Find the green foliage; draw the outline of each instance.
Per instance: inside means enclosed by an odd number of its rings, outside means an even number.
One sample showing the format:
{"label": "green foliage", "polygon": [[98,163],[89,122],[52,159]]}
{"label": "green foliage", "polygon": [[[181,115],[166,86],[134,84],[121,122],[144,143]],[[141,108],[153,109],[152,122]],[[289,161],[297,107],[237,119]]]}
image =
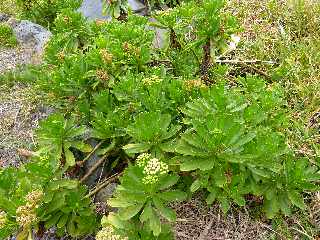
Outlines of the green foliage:
{"label": "green foliage", "polygon": [[[176,215],[174,211],[166,206],[169,202],[176,201],[181,201],[185,199],[187,195],[183,192],[178,190],[172,190],[172,186],[178,182],[179,176],[173,173],[167,174],[167,165],[155,158],[151,159],[151,155],[143,154],[138,158],[136,166],[129,166],[125,171],[123,176],[120,181],[122,185],[117,188],[115,196],[108,201],[108,205],[120,209],[116,215],[110,215],[109,218],[110,223],[115,225],[116,228],[124,229],[130,232],[130,224],[136,224],[135,220],[139,219],[144,231],[148,232],[152,231],[154,236],[159,236],[162,231],[160,216],[170,222],[174,222],[176,218]],[[128,225],[122,221],[130,221]],[[122,222],[122,224],[117,225],[117,221]],[[155,172],[157,168],[159,168],[157,174]]]}
{"label": "green foliage", "polygon": [[[54,161],[51,163],[54,168],[57,169],[62,165],[66,169],[70,167],[75,165],[75,158],[71,150],[71,148],[77,149],[83,152],[89,152],[92,150],[90,145],[83,142],[83,141],[78,138],[83,135],[87,130],[83,127],[77,127],[75,124],[75,119],[69,119],[65,120],[62,114],[56,114],[49,116],[47,120],[40,123],[40,127],[37,133],[37,138],[39,145],[40,151],[45,151]],[[61,157],[63,157],[64,162],[60,162]]]}
{"label": "green foliage", "polygon": [[62,9],[57,16],[54,21],[52,27],[53,32],[55,33],[55,37],[49,42],[45,49],[46,52],[45,57],[47,63],[57,65],[63,61],[65,56],[68,56],[69,54],[76,53],[85,49],[86,49],[91,42],[89,41],[94,35],[93,31],[91,31],[90,25],[80,13],[75,11],[71,9]]}
{"label": "green foliage", "polygon": [[[4,239],[11,234],[19,229],[19,236],[22,240],[27,239],[31,228],[42,222],[48,230],[51,226],[57,226],[59,235],[69,234],[75,237],[82,236],[94,231],[96,227],[96,217],[91,202],[90,198],[85,197],[86,189],[82,186],[76,180],[62,179],[62,175],[49,165],[50,160],[46,157],[42,155],[35,155],[32,161],[18,168],[9,168],[5,169],[0,172],[0,209],[7,214],[7,219],[5,228],[0,230],[0,237]],[[36,217],[31,224],[22,226],[17,217],[20,208],[28,203],[26,196],[35,189],[42,189],[43,195],[33,210]]]}
{"label": "green foliage", "polygon": [[63,237],[66,233],[73,237],[79,237],[94,232],[96,227],[96,218],[94,210],[91,204],[91,200],[85,197],[86,189],[82,186],[80,186],[76,180],[69,180],[63,179],[61,180],[54,180],[49,182],[45,190],[46,193],[43,198],[43,203],[41,207],[38,211],[40,218],[45,224],[45,228],[49,229],[54,226],[57,226],[57,234]]}
{"label": "green foliage", "polygon": [[69,8],[75,10],[79,8],[81,4],[82,0],[52,0],[48,1],[44,0],[16,0],[16,4],[18,5],[22,12],[22,16],[31,20],[37,23],[46,27],[50,26],[54,21],[58,14],[64,9]]}
{"label": "green foliage", "polygon": [[[220,202],[225,213],[229,208],[232,200],[243,207],[245,203],[244,195],[249,193],[251,189],[248,183],[256,178],[256,185],[260,184],[260,176],[268,177],[268,174],[279,171],[281,161],[281,157],[286,151],[286,147],[281,136],[266,126],[263,116],[267,117],[269,113],[264,111],[260,103],[259,95],[254,97],[257,99],[250,99],[251,101],[241,94],[241,89],[226,89],[225,84],[221,83],[203,94],[203,96],[195,101],[188,103],[184,112],[186,116],[184,122],[190,126],[188,130],[183,134],[175,150],[178,153],[182,154],[182,157],[175,157],[180,161],[182,171],[191,171],[199,169],[196,174],[197,178],[190,188],[192,192],[204,187],[209,191],[207,202],[211,204],[217,198]],[[261,109],[261,114],[252,114],[252,109]],[[275,108],[271,108],[269,112],[274,112]],[[255,79],[258,86],[260,79]],[[265,95],[264,91],[261,95]]]}
{"label": "green foliage", "polygon": [[114,1],[103,1],[103,13],[106,15],[110,16],[114,18],[119,18],[121,15],[121,13],[125,13],[127,11],[127,7],[128,3],[127,0],[118,0]]}
{"label": "green foliage", "polygon": [[[2,172],[5,183],[0,186],[0,208],[8,213],[8,219],[17,227],[15,216],[17,206],[24,204],[24,196],[33,189],[43,189],[44,197],[37,215],[47,228],[56,226],[60,235],[69,234],[74,237],[93,233],[97,225],[90,199],[85,195],[87,190],[75,180],[65,179],[64,173],[73,173],[81,175],[80,166],[75,167],[77,161],[91,156],[92,147],[87,144],[87,140],[101,140],[97,154],[107,153],[109,174],[122,174],[114,196],[107,203],[118,210],[103,220],[103,228],[97,236],[110,233],[131,239],[173,239],[170,224],[176,221],[176,213],[168,206],[171,201],[184,200],[187,196],[201,190],[206,194],[206,200],[209,205],[217,201],[225,214],[233,204],[245,207],[248,194],[261,199],[267,217],[289,216],[296,208],[305,209],[304,193],[318,190],[319,168],[306,158],[298,156],[293,146],[289,145],[286,133],[294,127],[291,123],[289,104],[285,99],[285,89],[278,83],[269,83],[257,76],[229,73],[229,66],[215,63],[230,51],[230,44],[240,27],[233,16],[224,9],[224,0],[206,0],[201,2],[189,1],[179,4],[173,1],[150,1],[149,9],[156,21],[150,23],[146,17],[127,14],[124,1],[113,1],[108,11],[115,17],[127,17],[105,22],[88,22],[80,14],[69,9],[60,10],[52,26],[54,34],[46,49],[45,62],[41,68],[32,71],[37,85],[53,99],[53,105],[63,113],[53,114],[40,124],[36,138],[38,145],[34,156],[39,162],[31,161],[30,179],[37,178],[35,182],[28,182],[26,189],[20,190],[29,169],[27,163],[17,170],[7,169]],[[157,49],[153,46],[155,35],[152,26],[168,30],[164,49]],[[176,7],[166,11],[152,12],[164,2]],[[288,72],[284,63],[277,68],[279,76]],[[77,148],[83,154],[74,154]],[[31,227],[36,227],[39,222],[35,221]],[[38,171],[42,163],[44,172]],[[11,232],[9,223],[6,233]],[[186,193],[180,189],[190,188]],[[8,201],[16,204],[11,206]]]}
{"label": "green foliage", "polygon": [[18,43],[16,38],[11,27],[9,25],[2,23],[0,23],[0,46],[6,47],[10,47],[11,48],[16,46],[17,44]]}
{"label": "green foliage", "polygon": [[123,147],[129,153],[134,153],[145,152],[149,150],[157,156],[161,154],[163,150],[162,148],[163,144],[171,138],[174,137],[181,128],[182,127],[178,125],[169,127],[171,122],[171,116],[168,114],[162,114],[159,112],[146,112],[138,115],[133,124],[129,125],[127,128],[128,133],[132,138],[135,143],[129,144]]}

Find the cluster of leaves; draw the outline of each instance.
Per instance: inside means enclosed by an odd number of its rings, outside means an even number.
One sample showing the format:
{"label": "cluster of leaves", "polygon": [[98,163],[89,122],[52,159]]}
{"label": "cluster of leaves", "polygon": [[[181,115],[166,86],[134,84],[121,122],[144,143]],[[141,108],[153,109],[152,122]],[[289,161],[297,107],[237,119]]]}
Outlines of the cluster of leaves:
{"label": "cluster of leaves", "polygon": [[[5,225],[0,230],[0,238],[4,239],[13,233],[18,232],[18,239],[28,239],[32,238],[32,229],[37,229],[40,233],[43,226],[47,229],[53,226],[57,226],[57,234],[62,236],[67,233],[71,236],[75,237],[94,232],[97,226],[96,222],[97,218],[90,198],[86,197],[86,188],[80,185],[78,181],[63,178],[62,170],[57,171],[49,164],[53,160],[41,152],[36,152],[31,161],[18,168],[9,168],[1,170],[0,175],[0,209],[6,213]],[[36,189],[41,189],[42,195],[39,203],[34,210],[37,216],[32,223],[23,225],[17,219],[17,215],[19,207],[26,205],[26,196]]]}
{"label": "cluster of leaves", "polygon": [[[76,170],[77,162],[84,159],[74,152],[79,149],[84,155],[92,150],[85,140],[92,138],[111,144],[100,152],[118,149],[113,171],[125,168],[113,198],[108,201],[109,205],[118,209],[118,213],[112,213],[103,221],[104,225],[112,226],[116,232],[131,239],[172,239],[169,222],[175,222],[175,212],[167,206],[172,201],[186,200],[186,195],[178,186],[186,186],[189,194],[202,190],[207,196],[207,203],[219,202],[223,211],[227,212],[233,203],[244,207],[247,195],[253,195],[262,200],[267,217],[272,218],[281,213],[288,216],[295,206],[304,210],[303,192],[319,189],[315,183],[319,178],[319,169],[304,159],[298,158],[287,145],[284,130],[288,125],[287,103],[283,99],[283,89],[277,84],[268,84],[262,79],[256,76],[238,77],[231,83],[217,77],[226,70],[215,63],[215,57],[225,53],[238,25],[233,17],[223,12],[223,0],[206,0],[199,3],[184,3],[171,10],[154,13],[155,22],[149,22],[147,18],[129,14],[125,21],[112,20],[108,21],[87,22],[80,14],[68,9],[61,12],[54,22],[54,36],[47,46],[44,65],[33,73],[39,87],[54,99],[53,103],[63,113],[54,114],[41,124],[37,134],[37,155],[46,155],[42,161],[32,161],[18,170],[6,169],[0,176],[6,176],[13,170],[15,181],[23,181],[29,166],[35,166],[30,173],[37,181],[31,182],[27,190],[20,191],[21,184],[5,185],[0,193],[0,199],[13,199],[12,202],[18,201],[10,213],[4,203],[0,207],[9,213],[9,219],[14,225],[16,207],[21,205],[24,194],[35,187],[43,189],[44,197],[37,216],[41,221],[34,224],[44,223],[45,227],[57,226],[59,234],[67,233],[74,237],[95,231],[96,221],[90,201],[85,194],[86,190],[74,180],[62,179],[66,171]],[[154,48],[155,27],[165,29],[167,33],[167,43],[163,49]],[[178,175],[188,176],[193,180],[191,185]],[[43,164],[41,173],[37,172],[39,164]],[[141,163],[142,155],[148,157]]]}
{"label": "cluster of leaves", "polygon": [[17,44],[18,43],[16,38],[11,27],[9,25],[2,23],[0,23],[0,45],[4,47],[15,47]]}
{"label": "cluster of leaves", "polygon": [[125,232],[129,239],[140,239],[139,234],[142,240],[144,235],[149,236],[167,236],[170,232],[168,232],[168,226],[160,224],[163,217],[166,221],[173,222],[176,220],[176,215],[174,211],[166,206],[167,204],[173,201],[181,201],[186,199],[186,193],[179,190],[173,190],[172,187],[178,182],[179,178],[178,174],[173,173],[162,175],[160,177],[156,183],[145,183],[144,178],[146,175],[141,167],[137,166],[129,166],[121,179],[121,187],[118,187],[114,198],[109,200],[108,204],[113,207],[120,209],[116,214],[112,213],[108,216],[107,222],[120,230]]}
{"label": "cluster of leaves", "polygon": [[50,27],[59,13],[64,9],[68,8],[74,10],[78,9],[80,7],[82,0],[16,0],[16,4],[19,6],[23,18],[26,18],[41,25],[45,27]]}
{"label": "cluster of leaves", "polygon": [[187,104],[183,111],[185,115],[184,122],[190,127],[181,136],[174,151],[180,154],[173,159],[179,162],[181,171],[193,171],[194,181],[190,188],[193,193],[202,187],[208,190],[207,203],[211,204],[217,199],[220,203],[223,211],[227,212],[233,202],[241,206],[245,205],[245,195],[250,194],[257,196],[263,196],[264,202],[264,209],[268,217],[273,218],[280,210],[286,215],[290,215],[290,205],[294,205],[302,209],[305,208],[302,197],[299,193],[304,190],[316,190],[317,186],[311,182],[320,177],[317,168],[308,166],[306,159],[298,159],[293,156],[285,143],[285,139],[281,132],[281,128],[286,128],[286,121],[285,114],[282,109],[283,101],[276,87],[266,89],[265,83],[255,78],[246,78],[242,88],[226,89],[224,84],[217,85],[203,94],[201,98]]}

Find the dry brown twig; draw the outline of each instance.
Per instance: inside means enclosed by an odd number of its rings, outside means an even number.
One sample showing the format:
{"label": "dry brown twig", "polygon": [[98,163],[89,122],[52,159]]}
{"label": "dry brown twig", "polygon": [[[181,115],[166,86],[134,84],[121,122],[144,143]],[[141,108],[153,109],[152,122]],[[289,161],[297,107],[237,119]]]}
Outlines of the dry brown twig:
{"label": "dry brown twig", "polygon": [[77,162],[78,167],[79,166],[82,166],[97,150],[105,141],[106,140],[102,140],[102,141],[98,143],[90,153],[81,161]]}
{"label": "dry brown twig", "polygon": [[106,160],[109,155],[110,157],[111,152],[108,152],[102,156],[89,170],[80,180],[81,183],[83,183],[97,168]]}
{"label": "dry brown twig", "polygon": [[120,173],[117,173],[113,175],[112,175],[104,180],[101,184],[98,185],[90,192],[85,196],[88,198],[94,195],[113,181],[119,177],[124,173],[122,172],[118,172]]}

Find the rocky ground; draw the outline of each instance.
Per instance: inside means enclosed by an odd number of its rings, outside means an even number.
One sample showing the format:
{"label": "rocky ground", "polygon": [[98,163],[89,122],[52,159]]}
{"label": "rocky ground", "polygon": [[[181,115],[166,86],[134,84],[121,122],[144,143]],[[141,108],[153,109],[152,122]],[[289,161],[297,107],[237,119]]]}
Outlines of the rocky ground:
{"label": "rocky ground", "polygon": [[[13,82],[10,87],[0,81],[0,166],[17,166],[21,159],[18,153],[20,148],[30,147],[33,143],[33,138],[32,131],[37,126],[39,119],[44,118],[48,113],[48,109],[40,105],[39,98],[34,89],[27,85]],[[12,49],[0,47],[0,75],[13,71],[17,68],[29,64],[37,64],[41,62],[41,52],[46,40],[50,37],[50,32],[27,21],[18,21],[5,14],[0,14],[0,22],[5,22],[12,27],[17,37],[19,43],[17,47]]]}

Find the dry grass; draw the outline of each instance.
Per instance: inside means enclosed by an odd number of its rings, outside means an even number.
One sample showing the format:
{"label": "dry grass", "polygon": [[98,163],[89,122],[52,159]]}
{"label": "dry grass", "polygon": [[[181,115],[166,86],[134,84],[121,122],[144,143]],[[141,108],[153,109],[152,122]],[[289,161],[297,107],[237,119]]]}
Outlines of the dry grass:
{"label": "dry grass", "polygon": [[175,226],[175,235],[177,240],[274,240],[304,240],[314,240],[319,239],[320,223],[320,192],[311,198],[313,199],[309,209],[305,214],[298,212],[294,214],[290,218],[269,220],[260,215],[253,217],[256,213],[250,207],[238,209],[234,208],[225,215],[221,211],[219,205],[207,206],[202,195],[196,196],[190,200],[181,204],[177,204],[173,206],[177,213],[177,222]]}
{"label": "dry grass", "polygon": [[0,13],[5,13],[13,16],[17,16],[19,14],[19,10],[15,3],[15,0],[1,0],[0,5]]}
{"label": "dry grass", "polygon": [[274,234],[272,227],[259,221],[251,219],[249,213],[245,211],[233,210],[226,215],[222,213],[218,205],[214,205],[210,207],[206,206],[201,197],[196,197],[191,200],[182,204],[176,205],[175,208],[178,214],[178,220],[175,229],[176,240],[207,240],[222,239],[226,240],[229,239],[246,240],[253,239],[257,240],[268,239]]}
{"label": "dry grass", "polygon": [[21,160],[17,152],[17,148],[29,147],[34,144],[33,137],[33,130],[38,125],[38,121],[48,115],[48,109],[41,107],[39,98],[36,94],[33,88],[18,84],[11,88],[0,86],[0,163],[0,167],[10,165],[16,166]]}

